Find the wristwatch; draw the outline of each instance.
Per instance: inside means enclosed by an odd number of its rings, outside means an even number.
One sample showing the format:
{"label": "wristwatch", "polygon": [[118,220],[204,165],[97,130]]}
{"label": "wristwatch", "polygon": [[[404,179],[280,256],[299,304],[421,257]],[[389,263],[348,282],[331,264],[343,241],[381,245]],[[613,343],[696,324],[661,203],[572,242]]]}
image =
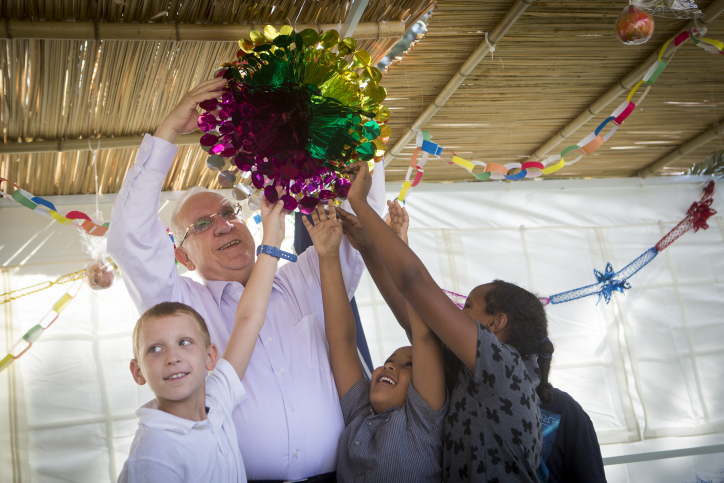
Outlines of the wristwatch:
{"label": "wristwatch", "polygon": [[257,256],[261,253],[267,254],[274,257],[288,260],[292,262],[296,262],[298,257],[291,253],[283,251],[275,247],[271,246],[263,245],[259,245],[256,252]]}

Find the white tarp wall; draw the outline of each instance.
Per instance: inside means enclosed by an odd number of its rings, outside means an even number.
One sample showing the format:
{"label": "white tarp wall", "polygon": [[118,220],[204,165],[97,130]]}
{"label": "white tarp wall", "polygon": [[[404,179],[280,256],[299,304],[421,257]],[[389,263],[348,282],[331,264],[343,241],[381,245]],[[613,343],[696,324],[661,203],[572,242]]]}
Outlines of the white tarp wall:
{"label": "white tarp wall", "polygon": [[[631,279],[632,288],[608,304],[593,297],[548,307],[550,337],[556,346],[551,381],[578,400],[593,420],[605,457],[724,444],[724,257],[724,218],[719,214],[709,221],[710,230],[684,235]],[[687,208],[702,195],[703,178],[648,180],[643,187],[639,180],[603,180],[421,185],[410,195],[411,245],[443,288],[465,295],[476,285],[498,278],[516,283],[544,296],[595,283],[593,268],[602,270],[609,261],[617,271],[652,246],[685,215]],[[128,369],[131,353],[130,335],[137,316],[120,279],[107,291],[94,292],[85,287],[38,343],[0,376],[0,445],[0,481],[114,481],[125,459],[136,427],[133,411],[151,397],[149,390],[135,386]],[[0,201],[0,293],[56,278],[86,266],[77,230],[58,224],[6,201]],[[610,481],[671,482],[718,481],[724,477],[724,452],[605,467]],[[365,275],[356,296],[374,364],[379,364],[406,340],[370,279]],[[70,286],[57,286],[0,306],[0,343],[5,350],[41,319]],[[56,197],[51,200],[66,209],[94,212],[94,197]],[[164,192],[160,215],[167,224],[177,194]],[[102,196],[101,207],[108,220],[113,196]],[[724,214],[724,198],[718,192],[713,207]],[[393,199],[400,185],[389,184],[389,197]]]}

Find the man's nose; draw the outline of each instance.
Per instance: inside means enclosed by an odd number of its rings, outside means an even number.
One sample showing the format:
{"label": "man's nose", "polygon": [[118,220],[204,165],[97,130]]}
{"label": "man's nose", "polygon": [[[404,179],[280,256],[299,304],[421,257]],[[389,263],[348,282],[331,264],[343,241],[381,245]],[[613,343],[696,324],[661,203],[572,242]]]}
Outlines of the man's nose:
{"label": "man's nose", "polygon": [[216,216],[213,218],[215,223],[214,228],[216,235],[221,235],[229,233],[233,228],[231,221],[225,219],[220,216]]}

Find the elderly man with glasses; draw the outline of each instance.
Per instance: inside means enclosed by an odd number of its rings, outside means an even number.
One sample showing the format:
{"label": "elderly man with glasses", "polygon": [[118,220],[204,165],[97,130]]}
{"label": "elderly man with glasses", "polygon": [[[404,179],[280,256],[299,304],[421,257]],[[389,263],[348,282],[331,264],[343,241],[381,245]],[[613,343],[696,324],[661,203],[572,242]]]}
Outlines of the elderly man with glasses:
{"label": "elderly man with glasses", "polygon": [[[207,322],[212,340],[223,354],[234,323],[234,314],[255,262],[256,247],[250,231],[239,217],[238,207],[220,194],[194,187],[177,201],[172,217],[172,229],[178,246],[174,248],[157,213],[162,185],[177,150],[173,143],[181,133],[196,130],[198,115],[196,108],[200,102],[220,96],[225,80],[215,79],[201,84],[185,95],[152,136],[146,135],[114,204],[108,236],[108,251],[124,275],[124,281],[139,312],[163,301],[183,302],[195,308]],[[259,334],[251,361],[243,381],[248,396],[232,413],[249,481],[292,481],[325,482],[334,481],[338,443],[344,424],[328,358],[325,336],[318,259],[315,249],[310,247],[294,262],[281,267],[276,275],[264,326]],[[352,297],[365,267],[361,255],[345,241],[339,251],[347,293]],[[371,202],[381,209],[384,201],[384,172],[381,165],[376,171]],[[177,274],[173,256],[187,268],[200,274],[203,284]]]}

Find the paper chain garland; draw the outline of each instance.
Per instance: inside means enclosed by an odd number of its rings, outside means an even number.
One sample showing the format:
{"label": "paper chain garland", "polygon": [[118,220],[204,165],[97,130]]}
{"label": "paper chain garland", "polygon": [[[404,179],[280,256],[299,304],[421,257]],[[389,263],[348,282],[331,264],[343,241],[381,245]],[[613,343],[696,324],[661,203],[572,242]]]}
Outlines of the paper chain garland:
{"label": "paper chain garland", "polygon": [[[53,306],[42,320],[27,331],[12,347],[9,352],[0,362],[0,373],[8,367],[16,360],[26,353],[31,348],[34,343],[38,341],[43,334],[58,318],[60,314],[76,296],[82,287],[83,283],[82,281],[73,295],[70,290],[63,295]],[[73,274],[67,275],[61,278],[71,277],[86,270]],[[53,318],[48,322],[44,322],[51,317]],[[51,282],[51,285],[58,282]]]}
{"label": "paper chain garland", "polygon": [[[670,43],[678,46],[690,38],[696,45],[711,53],[724,54],[724,43],[717,40],[695,36],[705,34],[706,29],[691,29],[682,32],[668,40],[661,50],[657,63],[653,65],[640,81],[634,85],[626,100],[590,134],[576,144],[568,146],[558,155],[552,155],[542,161],[529,161],[522,163],[509,163],[504,165],[479,161],[468,161],[456,155],[452,151],[432,142],[428,131],[421,131],[417,133],[416,143],[404,183],[398,197],[399,201],[404,201],[410,190],[418,185],[424,173],[424,167],[430,154],[439,158],[443,150],[450,151],[453,155],[452,161],[445,161],[448,165],[456,164],[466,169],[476,178],[481,181],[490,179],[515,181],[525,178],[534,178],[556,172],[566,166],[578,162],[582,157],[595,151],[611,138],[620,126],[643,100],[652,86],[667,66],[667,62],[663,61],[663,56]],[[647,86],[635,104],[631,99],[642,85]],[[566,161],[565,156],[574,151],[579,155],[571,161]],[[476,174],[472,171],[478,165],[485,169],[481,174]],[[602,132],[610,122],[614,126],[603,136]],[[516,174],[509,174],[513,169],[521,169]],[[422,151],[422,156],[418,162],[418,157]],[[413,170],[415,174],[412,179]]]}
{"label": "paper chain garland", "polygon": [[0,191],[0,195],[7,197],[39,214],[52,219],[63,225],[72,225],[90,235],[97,236],[103,236],[107,232],[109,225],[108,221],[104,223],[95,221],[85,213],[78,211],[70,211],[62,215],[52,203],[40,197],[35,196],[28,192],[22,189],[16,184],[4,178],[0,177],[0,182],[4,181],[14,186],[17,189],[10,195],[4,192]]}
{"label": "paper chain garland", "polygon": [[[546,297],[538,297],[543,305],[562,303],[597,294],[605,300],[608,305],[614,290],[624,294],[624,290],[631,288],[627,280],[657,256],[661,252],[689,230],[696,232],[701,229],[705,231],[709,227],[706,221],[717,212],[710,208],[713,201],[713,195],[715,191],[715,182],[711,180],[705,189],[701,200],[692,204],[687,212],[687,216],[655,245],[618,272],[614,272],[612,265],[608,262],[604,273],[594,269],[594,274],[597,280],[596,284],[591,285]],[[460,308],[464,307],[466,296],[443,289],[444,293]]]}

